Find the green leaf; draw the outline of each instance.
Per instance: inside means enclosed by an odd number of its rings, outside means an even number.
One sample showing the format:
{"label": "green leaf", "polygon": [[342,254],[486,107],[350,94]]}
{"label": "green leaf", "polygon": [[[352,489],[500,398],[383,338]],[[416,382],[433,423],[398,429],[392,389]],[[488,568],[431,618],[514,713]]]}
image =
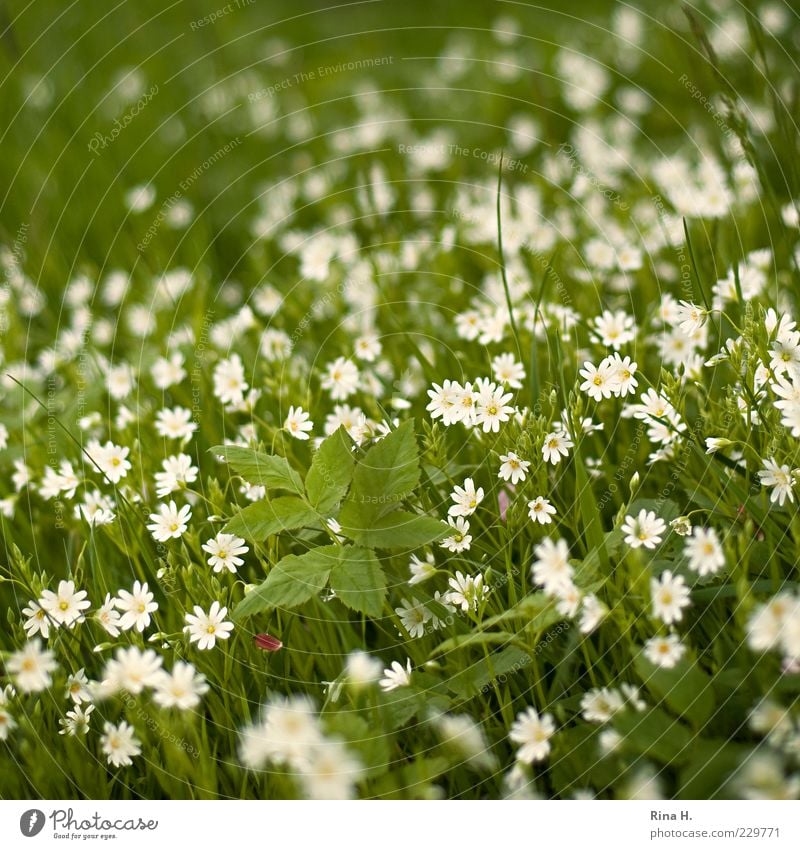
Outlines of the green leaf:
{"label": "green leaf", "polygon": [[686,726],[659,709],[654,708],[643,712],[627,709],[616,714],[613,723],[617,731],[624,736],[626,744],[637,754],[657,761],[664,764],[675,764],[680,763],[689,757],[693,743],[694,737]]}
{"label": "green leaf", "polygon": [[293,469],[285,458],[275,455],[270,455],[240,446],[216,446],[210,449],[214,453],[222,456],[235,472],[251,484],[261,485],[269,489],[285,489],[302,495],[304,491],[303,483],[299,474]]}
{"label": "green leaf", "polygon": [[253,542],[262,542],[269,536],[282,531],[302,528],[319,522],[319,515],[301,499],[294,496],[286,496],[273,499],[258,501],[244,508],[227,523],[223,530],[227,533],[235,534]]}
{"label": "green leaf", "polygon": [[352,453],[352,441],[343,426],[323,441],[313,458],[305,483],[307,496],[312,506],[321,513],[326,514],[344,498],[351,481],[355,464],[355,458]]}
{"label": "green leaf", "polygon": [[635,669],[649,690],[668,705],[673,712],[688,719],[698,726],[704,724],[715,710],[715,698],[711,679],[695,664],[685,659],[671,669],[655,666],[641,652],[634,660]]}
{"label": "green leaf", "polygon": [[355,546],[339,547],[339,561],[332,567],[330,576],[331,586],[342,603],[350,608],[376,618],[381,614],[386,593],[386,578],[373,552],[368,549]]}
{"label": "green leaf", "polygon": [[397,508],[400,501],[412,492],[419,482],[420,472],[417,443],[415,438],[413,420],[408,420],[369,449],[356,466],[351,491],[345,506],[347,510],[345,517],[351,527],[363,531],[371,527],[375,520]]}
{"label": "green leaf", "polygon": [[246,595],[233,611],[233,618],[238,619],[276,607],[291,608],[301,604],[320,592],[325,587],[332,567],[338,561],[340,546],[331,545],[313,549],[301,555],[287,555],[273,567],[265,581]]}
{"label": "green leaf", "polygon": [[[395,510],[379,518],[369,528],[362,530],[343,523],[342,527],[344,532],[358,543],[373,548],[399,548],[412,549],[443,538],[451,529],[438,519],[401,510]],[[347,512],[343,517],[347,519]]]}

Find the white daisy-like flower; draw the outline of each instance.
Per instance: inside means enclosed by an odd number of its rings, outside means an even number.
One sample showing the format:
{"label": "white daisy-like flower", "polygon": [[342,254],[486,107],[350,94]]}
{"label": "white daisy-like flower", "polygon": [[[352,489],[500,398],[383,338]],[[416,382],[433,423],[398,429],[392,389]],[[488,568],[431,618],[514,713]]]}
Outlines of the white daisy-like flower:
{"label": "white daisy-like flower", "polygon": [[529,518],[535,522],[543,525],[552,523],[552,516],[556,515],[556,508],[552,505],[550,501],[541,496],[537,496],[535,499],[528,502]]}
{"label": "white daisy-like flower", "polygon": [[542,446],[542,454],[544,461],[556,465],[564,458],[569,457],[569,450],[575,446],[567,433],[563,431],[555,431],[547,434],[544,438]]}
{"label": "white daisy-like flower", "polygon": [[453,529],[453,533],[441,541],[440,545],[453,553],[459,553],[469,549],[471,545],[472,537],[469,532],[470,528],[469,522],[463,517],[454,518],[448,516],[448,523]]}
{"label": "white daisy-like flower", "polygon": [[484,585],[482,573],[475,576],[466,575],[457,570],[455,575],[449,578],[448,583],[451,588],[446,597],[447,601],[463,610],[476,609],[488,594],[489,588]]}
{"label": "white daisy-like flower", "polygon": [[216,574],[226,570],[232,573],[236,573],[237,567],[243,565],[244,561],[239,555],[246,554],[249,550],[244,539],[235,535],[220,532],[214,538],[207,541],[202,547],[203,551],[210,555],[207,562]]}
{"label": "white daisy-like flower", "polygon": [[221,607],[219,601],[214,601],[207,614],[198,604],[194,608],[194,614],[186,613],[185,618],[187,624],[184,630],[189,634],[190,642],[197,643],[197,647],[201,650],[208,650],[213,649],[217,640],[227,640],[234,626],[231,622],[225,621],[227,607]]}
{"label": "white daisy-like flower", "polygon": [[683,618],[683,609],[690,606],[689,589],[686,585],[683,577],[674,575],[671,571],[665,570],[658,579],[651,578],[651,599],[654,616],[667,624],[678,622]]}
{"label": "white daisy-like flower", "polygon": [[404,667],[399,661],[393,661],[390,666],[383,670],[383,677],[379,683],[384,692],[389,692],[399,688],[409,686],[411,681],[412,667],[411,659],[408,658]]}
{"label": "white daisy-like flower", "polygon": [[526,479],[527,473],[530,466],[530,461],[522,460],[515,452],[510,452],[505,455],[500,455],[501,466],[498,475],[499,478],[514,485]]}
{"label": "white daisy-like flower", "polygon": [[706,528],[695,527],[692,531],[691,536],[687,537],[684,547],[684,553],[689,562],[689,567],[700,575],[715,574],[725,567],[725,557],[716,531],[712,528]]}
{"label": "white daisy-like flower", "polygon": [[518,714],[509,732],[509,739],[520,747],[517,753],[517,760],[522,763],[529,764],[547,759],[551,748],[550,739],[555,731],[555,724],[551,714],[545,714],[540,717],[534,707],[529,707],[524,711]]}
{"label": "white daisy-like flower", "polygon": [[432,614],[425,605],[418,601],[412,601],[404,598],[401,602],[401,607],[395,608],[395,612],[400,619],[403,627],[413,639],[423,636],[425,632],[425,624],[431,620]]}
{"label": "white daisy-like flower", "polygon": [[788,465],[778,465],[773,458],[764,460],[764,469],[757,472],[762,486],[771,487],[770,502],[777,503],[782,507],[787,497],[792,504],[795,499],[793,488],[795,479],[794,474]]}
{"label": "white daisy-like flower", "polygon": [[152,522],[147,526],[154,538],[159,542],[165,542],[171,539],[178,539],[185,533],[192,515],[190,505],[185,505],[179,509],[172,499],[168,504],[159,504],[158,513],[152,513],[148,516]]}
{"label": "white daisy-like flower", "polygon": [[496,380],[507,385],[513,389],[518,389],[522,388],[522,382],[525,378],[525,370],[522,364],[516,360],[512,354],[507,353],[496,356],[492,361],[492,373]]}
{"label": "white daisy-like flower", "polygon": [[58,667],[52,651],[43,648],[40,640],[36,638],[27,642],[23,648],[11,654],[6,663],[6,669],[14,678],[15,684],[22,692],[29,693],[40,692],[50,686],[52,680],[51,675]]}
{"label": "white daisy-like flower", "polygon": [[107,721],[104,726],[104,732],[101,738],[101,748],[111,766],[130,766],[133,758],[141,753],[141,745],[135,735],[133,727],[125,721],[121,721],[117,726]]}
{"label": "white daisy-like flower", "polygon": [[300,407],[290,406],[287,416],[284,422],[284,429],[292,436],[297,439],[305,441],[309,439],[309,433],[313,430],[314,424],[310,419],[310,415]]}
{"label": "white daisy-like flower", "polygon": [[181,710],[188,710],[197,706],[200,702],[201,697],[207,692],[209,688],[204,675],[198,672],[192,664],[180,661],[175,664],[170,674],[164,671],[158,675],[154,684],[154,701],[162,707],[167,708],[175,707]]}
{"label": "white daisy-like flower", "polygon": [[644,653],[648,660],[655,665],[665,668],[673,668],[681,659],[685,653],[686,648],[680,641],[677,635],[671,634],[665,637],[654,637],[647,641],[644,648]]}
{"label": "white daisy-like flower", "polygon": [[331,399],[335,401],[345,400],[358,390],[359,370],[355,364],[343,357],[339,357],[327,366],[325,375],[321,383],[321,387],[329,392]]}
{"label": "white daisy-like flower", "polygon": [[[158,610],[158,605],[154,600],[154,595],[149,590],[148,584],[135,581],[131,591],[120,590],[117,597],[114,601],[114,606],[123,614],[118,622],[118,627],[123,630],[135,629],[141,633],[150,623],[150,614]],[[97,616],[108,632],[112,633],[112,628],[116,629],[117,623],[110,614],[105,617]],[[108,597],[104,606],[108,606]]]}
{"label": "white daisy-like flower", "polygon": [[476,488],[472,478],[467,478],[464,482],[463,486],[456,485],[450,499],[454,502],[450,507],[448,511],[449,516],[454,517],[462,516],[467,517],[473,514],[484,497],[484,490],[480,487]]}
{"label": "white daisy-like flower", "polygon": [[666,523],[653,512],[641,509],[637,517],[627,515],[621,529],[625,535],[624,540],[631,548],[638,548],[642,546],[648,549],[654,549],[661,543],[663,534],[666,530]]}
{"label": "white daisy-like flower", "polygon": [[162,658],[152,649],[142,650],[135,646],[117,649],[114,658],[107,662],[101,684],[101,693],[110,694],[123,690],[133,694],[140,694],[145,687],[153,687],[157,681],[162,667]]}

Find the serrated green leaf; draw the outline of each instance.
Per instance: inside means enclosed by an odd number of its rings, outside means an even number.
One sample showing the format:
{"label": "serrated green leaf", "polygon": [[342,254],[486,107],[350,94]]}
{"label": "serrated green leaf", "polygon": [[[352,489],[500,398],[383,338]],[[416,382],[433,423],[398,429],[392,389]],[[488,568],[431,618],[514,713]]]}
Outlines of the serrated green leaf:
{"label": "serrated green leaf", "polygon": [[413,420],[408,420],[369,449],[356,466],[349,496],[343,508],[343,515],[350,526],[359,531],[365,531],[380,517],[397,508],[400,501],[411,493],[419,482],[420,472],[417,443],[415,438]]}
{"label": "serrated green leaf", "polygon": [[344,605],[370,616],[377,617],[381,614],[386,593],[386,581],[385,576],[373,552],[366,548],[354,546],[339,547],[339,561],[332,567],[330,577],[331,587]]}
{"label": "serrated green leaf", "polygon": [[[358,543],[373,548],[398,548],[413,549],[443,538],[451,529],[438,519],[401,510],[395,510],[377,519],[373,525],[365,530],[361,530],[342,523],[343,531]],[[347,512],[343,517],[347,519]]]}
{"label": "serrated green leaf", "polygon": [[688,719],[699,727],[714,713],[715,697],[711,679],[694,663],[684,659],[671,669],[655,666],[641,652],[634,660],[635,669],[649,690],[668,705],[673,712]]}
{"label": "serrated green leaf", "polygon": [[304,491],[303,481],[299,474],[294,470],[286,459],[277,455],[270,455],[240,446],[216,446],[210,449],[213,453],[222,456],[235,472],[251,484],[264,486],[268,489],[285,489],[302,495]]}
{"label": "serrated green leaf", "polygon": [[319,522],[319,516],[301,499],[294,496],[287,496],[278,498],[258,501],[244,508],[227,523],[223,530],[227,533],[235,534],[253,542],[262,542],[269,536],[282,531],[302,528]]}
{"label": "serrated green leaf", "polygon": [[291,608],[303,603],[321,591],[326,585],[332,566],[338,562],[340,547],[332,545],[313,549],[301,555],[288,555],[278,562],[272,569],[264,582],[245,596],[233,612],[234,619],[238,619],[274,608]]}
{"label": "serrated green leaf", "polygon": [[323,441],[313,458],[305,483],[307,496],[311,505],[321,513],[326,514],[342,500],[346,494],[352,478],[355,465],[355,458],[352,453],[352,441],[343,426]]}

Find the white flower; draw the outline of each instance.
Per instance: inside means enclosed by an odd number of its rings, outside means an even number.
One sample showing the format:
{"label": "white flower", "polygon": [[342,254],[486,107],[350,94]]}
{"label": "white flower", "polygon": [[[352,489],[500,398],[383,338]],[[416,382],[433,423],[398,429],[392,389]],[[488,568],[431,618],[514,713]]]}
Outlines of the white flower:
{"label": "white flower", "polygon": [[118,726],[106,721],[104,728],[104,732],[101,738],[101,749],[106,756],[109,764],[116,767],[123,766],[128,766],[132,764],[132,757],[139,755],[141,751],[141,746],[134,733],[134,729],[125,721],[121,721]]}
{"label": "white flower", "polygon": [[459,517],[454,520],[452,517],[448,517],[448,523],[453,529],[454,533],[445,538],[441,541],[440,545],[453,553],[459,553],[469,549],[471,545],[472,537],[469,533],[470,527],[469,522],[463,517]]}
{"label": "white flower", "polygon": [[594,320],[596,335],[603,346],[613,347],[616,352],[625,344],[634,340],[634,332],[635,322],[634,317],[627,314],[623,311],[612,312],[606,309],[602,314]]}
{"label": "white flower", "polygon": [[522,388],[522,382],[525,378],[525,371],[523,365],[517,361],[512,354],[507,353],[496,356],[492,361],[492,369],[493,375],[497,381],[507,384],[511,389],[518,389]]}
{"label": "white flower", "polygon": [[509,481],[514,485],[526,479],[527,473],[530,466],[530,462],[519,458],[514,452],[510,452],[506,455],[500,455],[501,466],[498,475],[499,478],[505,481]]}
{"label": "white flower", "polygon": [[[119,621],[119,628],[126,630],[133,628],[142,633],[150,623],[150,614],[158,609],[158,604],[153,601],[154,596],[149,590],[147,582],[142,585],[139,581],[135,581],[131,592],[120,590],[114,602],[115,607],[123,614]],[[110,629],[104,621],[104,627],[111,633]],[[108,617],[112,625],[116,625],[112,618]]]}
{"label": "white flower", "polygon": [[409,686],[412,670],[411,659],[408,657],[405,668],[397,661],[393,661],[390,667],[383,669],[383,677],[380,681],[380,686],[386,693],[402,687]]}
{"label": "white flower", "polygon": [[615,353],[604,361],[612,373],[610,383],[612,392],[615,396],[622,397],[635,393],[638,383],[634,376],[637,369],[637,363],[632,361],[630,357],[626,356],[623,358],[617,353]]}
{"label": "white flower", "polygon": [[377,337],[373,334],[366,334],[357,338],[355,342],[355,355],[360,359],[369,362],[374,362],[382,351],[382,346]]}
{"label": "white flower", "polygon": [[215,538],[209,540],[202,546],[202,550],[209,554],[208,564],[216,574],[226,570],[236,574],[237,567],[242,565],[245,561],[238,556],[247,553],[249,549],[244,539],[235,535],[219,532]]}
{"label": "white flower", "polygon": [[641,509],[637,517],[627,515],[621,529],[625,535],[624,541],[633,548],[643,546],[649,549],[654,549],[662,540],[662,535],[666,529],[666,523],[652,511]]}
{"label": "white flower", "polygon": [[665,668],[672,668],[678,663],[685,653],[685,647],[680,641],[677,635],[671,634],[666,637],[654,637],[647,641],[644,648],[645,655],[650,662],[657,666]]}
{"label": "white flower", "polygon": [[543,525],[548,524],[552,522],[552,516],[556,514],[556,508],[546,499],[541,496],[539,496],[533,500],[528,502],[529,516],[531,520]]}
{"label": "white flower", "polygon": [[716,573],[725,567],[725,557],[716,532],[713,528],[706,529],[695,527],[691,535],[686,541],[684,548],[684,555],[688,558],[690,568],[702,576]]}
{"label": "white flower", "polygon": [[779,465],[771,458],[764,461],[764,470],[757,472],[762,486],[774,487],[769,497],[771,503],[777,502],[782,507],[787,497],[793,504],[795,499],[793,490],[794,480],[793,474],[788,465],[777,466]]}
{"label": "white flower", "polygon": [[355,688],[365,687],[378,681],[382,674],[382,664],[378,660],[362,650],[357,650],[349,653],[346,664],[346,674],[348,682]]}
{"label": "white flower", "polygon": [[448,426],[460,420],[462,413],[461,409],[456,405],[457,395],[460,385],[449,380],[444,380],[442,385],[433,383],[433,388],[427,391],[430,401],[426,408],[433,419],[442,418],[443,424]]}
{"label": "white flower", "polygon": [[197,647],[202,650],[208,650],[213,648],[217,639],[224,640],[228,639],[234,627],[232,623],[225,621],[227,607],[220,607],[219,601],[214,601],[206,614],[199,605],[194,607],[194,615],[187,613],[185,617],[187,624],[185,628],[190,637],[190,642],[197,642]]}
{"label": "white flower", "polygon": [[313,430],[314,424],[310,419],[310,415],[300,407],[290,406],[284,425],[284,429],[288,431],[294,438],[301,440],[309,440],[309,433]]}
{"label": "white flower", "polygon": [[158,675],[154,684],[154,701],[162,707],[168,708],[175,707],[184,710],[194,708],[200,703],[200,699],[209,689],[204,675],[196,672],[194,665],[180,661],[175,664],[171,673],[163,671]]}
{"label": "white flower", "polygon": [[318,800],[345,800],[353,798],[355,794],[355,785],[363,776],[363,768],[360,761],[350,753],[343,743],[334,739],[325,739],[312,749],[308,758],[300,767],[300,777],[307,798]]}
{"label": "white flower", "polygon": [[322,388],[329,391],[331,399],[335,401],[345,400],[357,390],[359,376],[359,371],[356,365],[343,357],[339,357],[327,366],[326,373],[321,383]]}
{"label": "white flower", "polygon": [[448,582],[451,589],[446,596],[448,602],[463,610],[476,609],[490,591],[483,583],[483,575],[468,576],[457,570],[454,576],[449,578]]}
{"label": "white flower", "polygon": [[569,563],[569,550],[566,542],[562,538],[555,542],[546,537],[543,541],[534,547],[534,555],[535,559],[531,567],[532,577],[535,583],[542,585],[546,593],[550,595],[558,595],[561,590],[572,583],[573,570]]}
{"label": "white flower", "polygon": [[45,609],[40,606],[37,602],[31,601],[22,611],[22,615],[26,618],[23,624],[24,629],[28,638],[32,637],[39,633],[46,640],[49,636],[51,621]]}
{"label": "white flower", "polygon": [[155,480],[157,487],[156,491],[159,498],[181,489],[197,480],[199,469],[193,465],[191,457],[182,453],[178,455],[173,455],[163,460],[162,465],[163,471],[156,473]]}
{"label": "white flower", "polygon": [[689,590],[682,576],[674,576],[671,571],[667,570],[662,573],[659,579],[651,578],[651,596],[653,611],[653,615],[667,624],[678,622],[683,618],[683,609],[691,604],[689,597]]}
{"label": "white flower", "polygon": [[607,613],[607,609],[594,594],[589,594],[583,598],[581,608],[581,615],[579,625],[580,633],[588,634],[594,631],[598,626]]}
{"label": "white flower", "polygon": [[116,606],[116,600],[111,597],[110,593],[107,593],[105,600],[102,606],[95,612],[94,617],[111,637],[118,637],[120,633],[120,616]]}
{"label": "white flower", "polygon": [[111,483],[118,483],[132,467],[127,458],[130,452],[129,448],[116,445],[109,441],[104,446],[100,446],[96,440],[92,440],[87,446],[86,450],[91,458]]}
{"label": "white flower", "polygon": [[174,353],[168,358],[162,357],[157,360],[150,370],[155,386],[161,390],[165,390],[176,384],[180,383],[186,376],[186,372],[183,367],[184,359],[180,353]]}
{"label": "white flower", "polygon": [[502,387],[497,387],[495,383],[485,382],[480,387],[476,404],[476,413],[475,420],[477,424],[482,426],[484,432],[499,432],[500,424],[509,420],[510,414],[514,412],[514,408],[508,404],[512,397],[512,393],[505,393]]}
{"label": "white flower", "polygon": [[88,687],[89,682],[83,667],[76,672],[68,677],[65,696],[72,699],[75,704],[80,704],[85,701],[91,701],[91,696]]}
{"label": "white flower", "polygon": [[242,733],[241,756],[243,763],[252,768],[261,768],[266,761],[281,765],[287,764],[297,769],[307,762],[311,753],[322,741],[323,737],[313,705],[307,698],[300,696],[284,697],[278,696],[265,705],[260,722],[244,729]]}
{"label": "white flower", "polygon": [[425,632],[425,625],[431,618],[431,613],[424,604],[418,601],[411,601],[404,598],[401,602],[401,607],[395,609],[395,612],[401,620],[402,625],[411,637],[415,638],[423,636]]}
{"label": "white flower", "polygon": [[583,717],[587,722],[604,723],[610,721],[617,712],[624,709],[626,703],[618,691],[603,687],[590,690],[583,695],[580,703]]}
{"label": "white flower", "polygon": [[184,505],[179,511],[174,501],[159,505],[159,512],[149,514],[151,523],[147,526],[154,538],[161,543],[172,539],[180,538],[187,529],[192,514],[190,506]]}
{"label": "white flower", "polygon": [[158,434],[163,437],[171,439],[185,439],[191,436],[193,432],[197,430],[198,424],[192,420],[192,414],[190,410],[180,407],[176,407],[172,409],[161,409],[155,416],[155,427]]}
{"label": "white flower", "polygon": [[24,647],[10,656],[6,662],[6,669],[15,679],[16,686],[25,693],[39,692],[51,685],[51,673],[58,667],[54,656],[51,651],[42,648],[41,641],[37,638],[26,643]]}
{"label": "white flower", "polygon": [[604,359],[597,368],[591,362],[585,362],[579,373],[585,380],[580,386],[581,391],[585,391],[592,399],[598,402],[605,398],[609,398],[614,391],[615,383],[615,369]]}
{"label": "white flower", "polygon": [[676,310],[676,319],[682,331],[688,336],[692,336],[697,333],[705,323],[708,312],[688,301],[681,300]]}
{"label": "white flower", "polygon": [[409,568],[412,577],[409,580],[409,585],[414,585],[422,582],[433,576],[436,572],[436,568],[435,561],[432,554],[428,553],[424,560],[420,560],[417,556],[412,554],[410,559]]}
{"label": "white flower", "polygon": [[540,717],[534,707],[530,707],[518,714],[509,732],[509,739],[520,746],[516,758],[521,762],[527,764],[543,760],[548,756],[551,746],[549,741],[555,731],[555,725],[551,714],[545,714]]}
{"label": "white flower", "polygon": [[562,431],[548,433],[544,438],[542,449],[542,453],[544,461],[556,465],[561,461],[562,457],[568,457],[569,451],[574,445],[568,434]]}
{"label": "white flower", "polygon": [[101,684],[102,694],[109,694],[122,690],[135,694],[141,693],[145,687],[155,686],[161,670],[162,659],[154,650],[150,649],[143,651],[137,647],[132,646],[126,649],[122,648],[117,649],[114,658],[107,662]]}
{"label": "white flower", "polygon": [[726,438],[714,438],[710,437],[705,439],[706,449],[706,454],[713,454],[720,450],[733,444],[732,441]]}
{"label": "white flower", "polygon": [[59,735],[78,736],[87,734],[89,730],[90,720],[91,715],[96,706],[90,703],[85,709],[80,706],[76,706],[71,710],[67,711],[65,718],[59,719],[59,724],[63,727],[59,731]]}
{"label": "white flower", "polygon": [[480,726],[468,714],[434,714],[432,718],[433,723],[443,743],[456,751],[466,760],[466,764],[481,768],[489,769],[496,766],[496,760],[489,750],[486,738]]}
{"label": "white flower", "polygon": [[239,405],[243,402],[245,393],[249,387],[244,377],[244,369],[241,359],[237,354],[233,354],[230,358],[221,360],[215,367],[213,372],[214,394],[223,404]]}
{"label": "white flower", "polygon": [[785,592],[775,596],[768,602],[758,607],[751,616],[747,624],[748,642],[751,648],[756,651],[767,651],[775,648],[782,642],[790,622],[794,619],[800,618],[800,602],[789,593]]}
{"label": "white flower", "polygon": [[449,516],[455,517],[462,516],[467,517],[473,514],[484,497],[484,492],[483,488],[476,488],[472,478],[467,478],[464,482],[463,487],[456,485],[450,499],[455,503],[449,507]]}

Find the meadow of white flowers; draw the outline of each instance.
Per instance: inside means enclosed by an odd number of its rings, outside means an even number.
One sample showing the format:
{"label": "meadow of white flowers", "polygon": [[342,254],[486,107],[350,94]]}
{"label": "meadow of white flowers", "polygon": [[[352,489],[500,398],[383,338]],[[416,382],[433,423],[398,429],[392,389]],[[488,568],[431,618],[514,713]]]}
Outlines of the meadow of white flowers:
{"label": "meadow of white flowers", "polygon": [[[465,20],[424,25],[418,5],[337,15],[316,11],[282,26],[254,5],[222,15],[172,8],[133,40],[107,52],[108,23],[72,20],[88,40],[77,56],[70,25],[21,58],[4,46],[0,325],[0,506],[4,547],[0,557],[0,796],[4,798],[798,798],[800,794],[800,521],[796,500],[800,478],[800,191],[796,12],[779,1],[702,0],[687,11],[601,4],[584,19],[510,4],[464,10]],[[14,31],[23,50],[39,29],[21,10]],[[180,33],[182,51],[160,50]]]}

